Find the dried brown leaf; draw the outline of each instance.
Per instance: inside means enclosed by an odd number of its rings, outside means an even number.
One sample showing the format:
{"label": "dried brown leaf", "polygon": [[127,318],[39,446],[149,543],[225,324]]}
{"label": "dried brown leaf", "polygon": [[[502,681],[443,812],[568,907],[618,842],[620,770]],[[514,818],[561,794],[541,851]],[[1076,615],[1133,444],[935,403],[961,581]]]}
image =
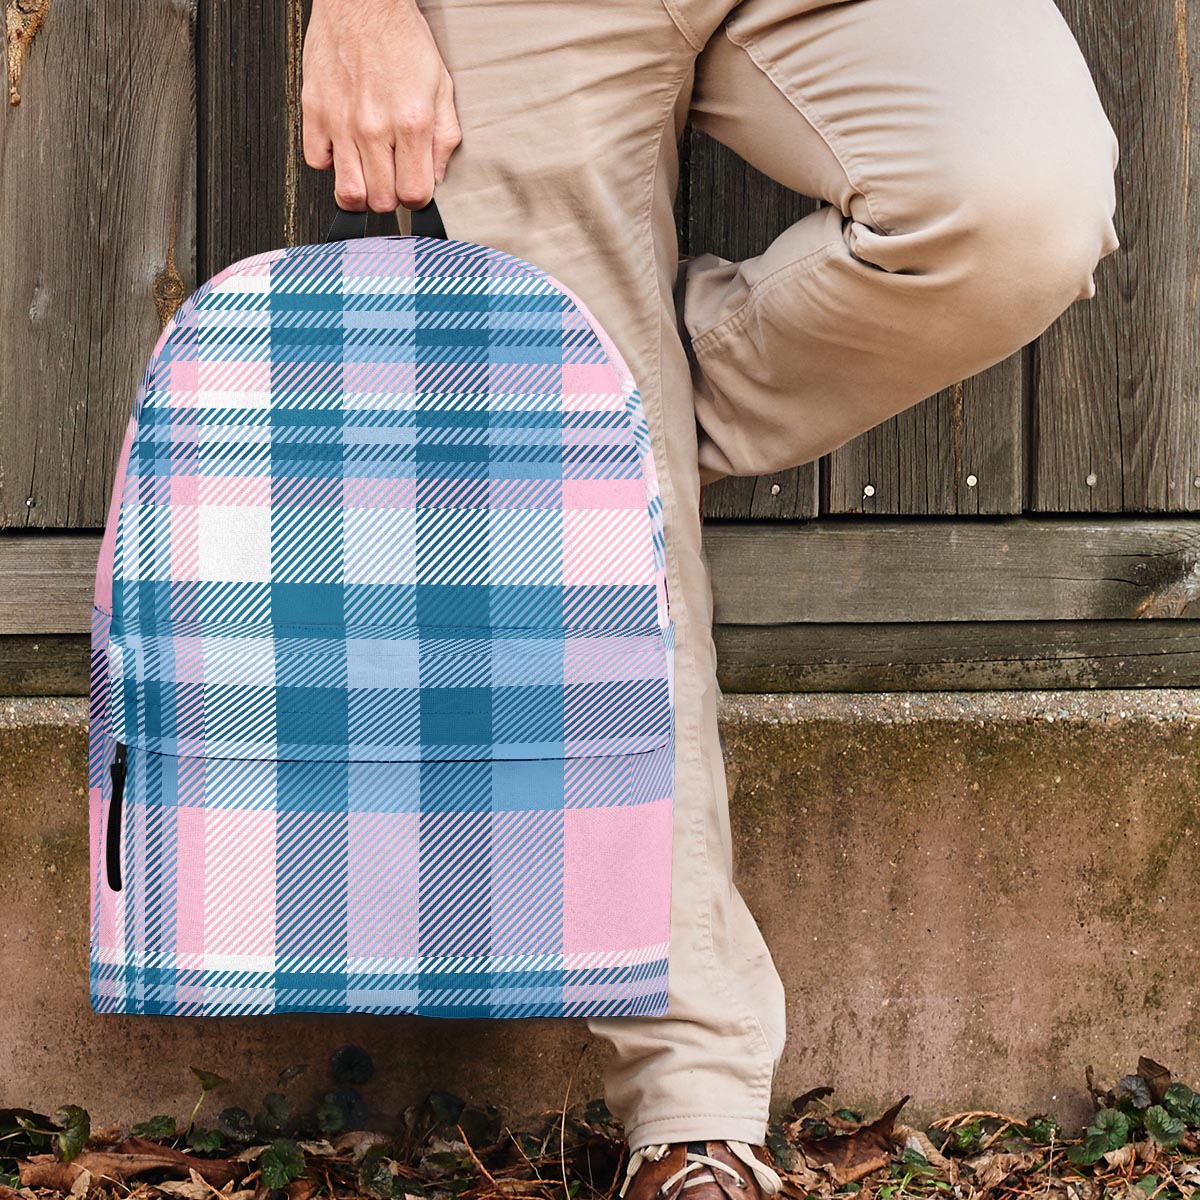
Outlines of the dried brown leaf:
{"label": "dried brown leaf", "polygon": [[1161,1104],[1166,1092],[1172,1081],[1171,1072],[1167,1067],[1146,1056],[1140,1056],[1138,1062],[1137,1073],[1146,1083],[1156,1104]]}
{"label": "dried brown leaf", "polygon": [[855,1181],[888,1164],[891,1160],[895,1135],[895,1119],[900,1110],[910,1097],[906,1095],[874,1122],[857,1127],[850,1134],[834,1135],[800,1142],[798,1146],[809,1168],[824,1170],[838,1186]]}
{"label": "dried brown leaf", "polygon": [[186,1181],[164,1181],[156,1185],[157,1190],[167,1195],[178,1197],[182,1200],[210,1200],[214,1193],[212,1189],[201,1181],[190,1179]]}
{"label": "dried brown leaf", "polygon": [[288,1200],[310,1200],[317,1191],[320,1185],[318,1181],[305,1174],[290,1181],[286,1189]]}
{"label": "dried brown leaf", "polygon": [[359,1162],[372,1146],[388,1144],[392,1139],[380,1133],[362,1130],[347,1131],[335,1138],[332,1144],[335,1151],[338,1155],[349,1156],[355,1163]]}
{"label": "dried brown leaf", "polygon": [[965,1161],[974,1173],[976,1186],[985,1191],[991,1190],[1014,1173],[1022,1173],[1037,1161],[1033,1155],[988,1151]]}
{"label": "dried brown leaf", "polygon": [[1111,1167],[1126,1167],[1133,1164],[1137,1156],[1137,1149],[1134,1143],[1128,1143],[1118,1148],[1106,1152],[1101,1156]]}
{"label": "dried brown leaf", "polygon": [[948,1169],[951,1165],[951,1160],[946,1158],[933,1144],[924,1131],[903,1125],[897,1125],[894,1130],[894,1136],[897,1140],[901,1140],[906,1148],[915,1150],[920,1153],[934,1166],[940,1169]]}

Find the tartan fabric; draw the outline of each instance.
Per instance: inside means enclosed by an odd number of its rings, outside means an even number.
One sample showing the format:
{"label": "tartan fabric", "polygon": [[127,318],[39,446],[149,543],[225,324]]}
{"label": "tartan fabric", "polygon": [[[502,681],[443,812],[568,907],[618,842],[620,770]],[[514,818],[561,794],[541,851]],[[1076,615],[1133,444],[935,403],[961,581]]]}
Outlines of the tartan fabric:
{"label": "tartan fabric", "polygon": [[[626,364],[578,297],[533,264],[474,243],[404,236],[292,248],[245,259],[200,287],[164,332],[146,370],[125,434],[98,569],[93,613],[90,760],[92,887],[91,998],[96,1011],[200,1016],[312,1011],[508,1017],[660,1014],[666,1011],[674,739],[674,630],[667,591],[661,499],[642,401]],[[120,746],[127,765],[117,804],[112,766]]]}

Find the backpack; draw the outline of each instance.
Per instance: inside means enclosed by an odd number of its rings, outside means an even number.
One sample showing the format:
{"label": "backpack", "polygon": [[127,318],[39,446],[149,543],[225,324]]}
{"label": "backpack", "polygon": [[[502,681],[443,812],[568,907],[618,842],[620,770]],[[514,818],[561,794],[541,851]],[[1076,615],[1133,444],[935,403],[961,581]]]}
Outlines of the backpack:
{"label": "backpack", "polygon": [[576,294],[533,263],[484,245],[447,237],[433,202],[413,214],[413,234],[365,237],[365,214],[339,214],[327,242],[276,250],[240,260],[199,287],[166,325],[142,378],[123,440],[98,562],[92,619],[89,760],[91,891],[90,996],[96,1012],[210,1016],[303,1012],[410,1013],[448,1017],[660,1015],[666,1012],[674,769],[674,640],[656,465],[639,390],[615,345]]}

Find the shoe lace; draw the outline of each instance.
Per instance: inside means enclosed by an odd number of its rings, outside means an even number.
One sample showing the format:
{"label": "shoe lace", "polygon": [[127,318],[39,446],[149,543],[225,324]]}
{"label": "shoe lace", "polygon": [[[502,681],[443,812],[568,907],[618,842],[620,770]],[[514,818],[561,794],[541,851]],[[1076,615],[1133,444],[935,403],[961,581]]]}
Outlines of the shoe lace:
{"label": "shoe lace", "polygon": [[[726,1140],[725,1144],[738,1159],[750,1168],[761,1188],[767,1195],[774,1195],[782,1190],[783,1183],[779,1173],[755,1156],[749,1145],[743,1141]],[[660,1192],[665,1195],[673,1185],[704,1166],[721,1170],[734,1177],[740,1187],[746,1184],[740,1173],[728,1164],[709,1155],[688,1149],[683,1165],[660,1185]],[[669,1144],[657,1144],[640,1148],[631,1154],[624,1180],[618,1194],[622,1199],[634,1176],[644,1161],[659,1161],[669,1151]],[[691,1186],[691,1180],[683,1183],[683,1187]]]}

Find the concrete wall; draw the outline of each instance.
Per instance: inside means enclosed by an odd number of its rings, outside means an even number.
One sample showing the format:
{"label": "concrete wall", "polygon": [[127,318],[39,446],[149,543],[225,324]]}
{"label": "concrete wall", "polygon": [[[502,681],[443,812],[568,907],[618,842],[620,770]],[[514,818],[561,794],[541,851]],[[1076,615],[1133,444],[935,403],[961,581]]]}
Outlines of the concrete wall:
{"label": "concrete wall", "polygon": [[[1074,1123],[1088,1113],[1082,1070],[1090,1062],[1103,1077],[1124,1073],[1145,1052],[1200,1083],[1200,949],[1200,690],[845,694],[725,696],[722,711],[740,876],[789,989],[791,1040],[776,1085],[780,1104],[813,1085],[833,1084],[841,1101],[876,1111],[908,1092],[910,1120],[977,1106],[1024,1114],[1047,1109]],[[0,1105],[83,1103],[97,1122],[187,1111],[196,1094],[188,1065],[218,1070],[239,1082],[220,1102],[255,1101],[282,1067],[300,1061],[320,1066],[329,1050],[349,1040],[368,1046],[381,1068],[369,1096],[383,1117],[437,1087],[497,1103],[511,1115],[561,1103],[568,1077],[578,1064],[572,1098],[598,1096],[605,1048],[591,1039],[579,1022],[444,1022],[415,1018],[277,1018],[210,1021],[95,1016],[87,1000],[86,724],[83,701],[0,700]]]}

